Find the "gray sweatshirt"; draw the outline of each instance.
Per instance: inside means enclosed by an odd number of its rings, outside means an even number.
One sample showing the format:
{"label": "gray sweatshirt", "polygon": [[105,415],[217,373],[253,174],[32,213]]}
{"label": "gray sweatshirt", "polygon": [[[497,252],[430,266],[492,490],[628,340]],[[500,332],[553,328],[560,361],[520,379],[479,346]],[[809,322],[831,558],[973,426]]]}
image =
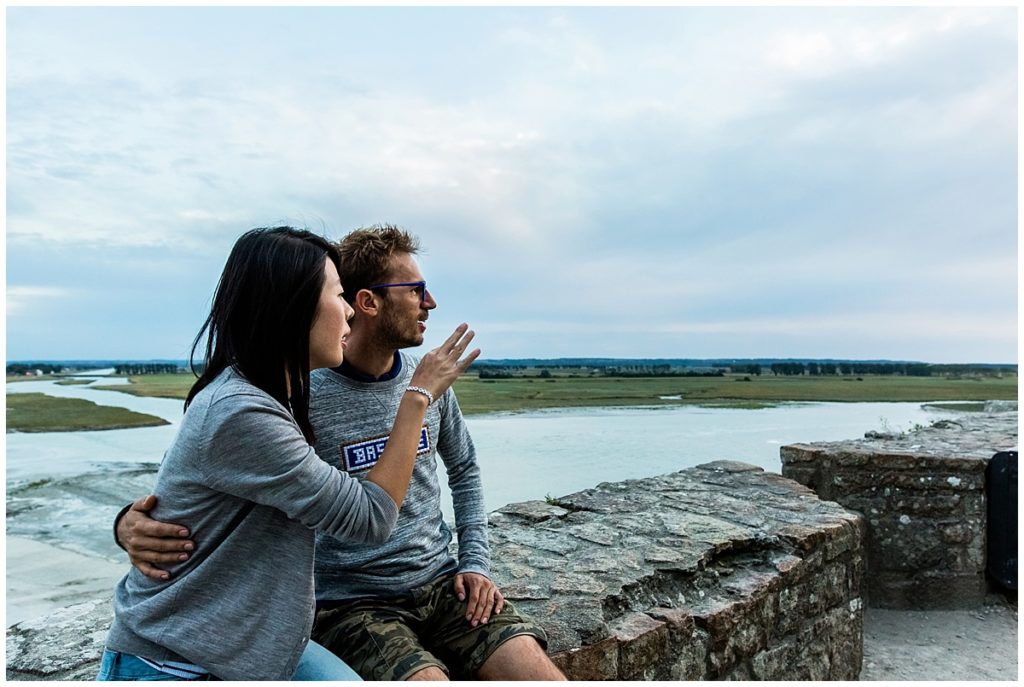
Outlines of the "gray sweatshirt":
{"label": "gray sweatshirt", "polygon": [[250,383],[236,371],[228,368],[196,396],[186,412],[175,441],[164,456],[154,490],[159,499],[153,518],[190,527],[197,548],[188,561],[169,567],[170,581],[156,581],[132,568],[114,589],[115,619],[107,639],[107,648],[159,661],[193,662],[224,680],[286,680],[291,677],[309,637],[314,611],[313,576],[314,528],[350,541],[381,543],[389,537],[397,518],[397,506],[384,490],[372,483],[355,480],[321,460],[307,443],[290,413],[270,396]]}
{"label": "gray sweatshirt", "polygon": [[[453,391],[449,389],[427,410],[413,475],[392,536],[385,543],[360,543],[353,540],[343,541],[318,533],[316,549],[316,596],[319,605],[356,598],[400,596],[446,572],[474,572],[489,575],[489,553],[487,520],[475,450]],[[317,370],[312,374],[310,415],[317,437],[316,450],[326,461],[362,480],[379,458],[418,360],[405,354],[397,354],[392,372],[383,379],[370,381],[345,364],[334,370]],[[442,518],[437,456],[444,462],[452,495],[458,540],[458,563],[448,552],[453,533]]]}

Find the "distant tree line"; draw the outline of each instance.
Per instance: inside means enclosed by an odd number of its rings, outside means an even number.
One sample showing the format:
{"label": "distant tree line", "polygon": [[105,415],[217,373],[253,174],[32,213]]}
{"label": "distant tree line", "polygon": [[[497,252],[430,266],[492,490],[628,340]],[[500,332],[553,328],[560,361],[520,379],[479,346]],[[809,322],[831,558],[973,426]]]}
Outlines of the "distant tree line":
{"label": "distant tree line", "polygon": [[129,363],[127,364],[118,364],[114,366],[115,374],[134,375],[165,374],[173,374],[179,372],[178,366],[174,364],[146,363]]}
{"label": "distant tree line", "polygon": [[510,379],[515,376],[512,372],[504,369],[496,369],[484,368],[479,370],[478,375],[480,379]]}
{"label": "distant tree line", "polygon": [[[997,368],[965,365],[936,365],[924,363],[861,363],[839,362],[781,362],[771,364],[769,368],[773,375],[794,376],[806,375],[815,376],[841,375],[845,376],[862,375],[897,375],[919,377],[926,377],[934,375],[978,374],[993,375],[1005,370]],[[753,366],[742,366],[732,371],[750,374]]]}
{"label": "distant tree line", "polygon": [[62,365],[57,365],[41,363],[32,364],[30,363],[16,363],[6,365],[6,375],[21,375],[41,373],[48,374],[59,373],[66,368]]}
{"label": "distant tree line", "polygon": [[[688,369],[672,368],[668,366],[613,366],[601,368],[589,368],[587,372],[600,374],[607,377],[721,377],[726,373],[726,369]],[[517,369],[512,368],[477,366],[478,378],[491,380],[534,377],[548,379],[553,377],[552,372],[545,368],[534,373],[522,368]],[[562,367],[562,369],[574,369]]]}
{"label": "distant tree line", "polygon": [[721,368],[709,369],[682,370],[677,368],[657,369],[653,368],[633,367],[628,368],[608,367],[603,370],[604,376],[625,377],[723,377],[727,370]]}
{"label": "distant tree line", "polygon": [[545,361],[526,359],[522,361],[488,361],[475,363],[470,369],[482,379],[499,379],[551,377],[552,371],[573,377],[578,375],[616,377],[720,377],[727,373],[754,376],[770,373],[776,376],[820,376],[897,375],[913,377],[973,375],[971,376],[997,376],[1005,373],[1017,374],[1017,365],[977,364],[935,364],[907,361],[782,360],[760,359],[721,361],[716,365],[683,365],[672,362],[633,360],[612,362],[596,358],[593,364],[573,364],[576,359],[552,360],[550,365],[537,364]]}

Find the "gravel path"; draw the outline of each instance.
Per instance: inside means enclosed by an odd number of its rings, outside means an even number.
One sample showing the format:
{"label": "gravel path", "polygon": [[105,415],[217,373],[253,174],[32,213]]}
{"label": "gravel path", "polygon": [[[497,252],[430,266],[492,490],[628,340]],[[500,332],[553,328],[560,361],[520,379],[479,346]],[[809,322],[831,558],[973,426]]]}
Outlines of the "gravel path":
{"label": "gravel path", "polygon": [[864,622],[864,658],[860,681],[914,680],[929,681],[1016,681],[1018,677],[1018,612],[1015,594],[1012,598],[990,595],[983,606],[977,609],[960,611],[901,611],[867,608]]}

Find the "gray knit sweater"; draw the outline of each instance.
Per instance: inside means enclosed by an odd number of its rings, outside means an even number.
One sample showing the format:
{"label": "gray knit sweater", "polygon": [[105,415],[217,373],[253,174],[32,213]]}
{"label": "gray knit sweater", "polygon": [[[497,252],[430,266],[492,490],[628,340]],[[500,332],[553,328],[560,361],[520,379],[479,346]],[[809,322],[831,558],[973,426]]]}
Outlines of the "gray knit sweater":
{"label": "gray knit sweater", "polygon": [[[392,536],[382,544],[363,544],[339,540],[318,533],[316,547],[316,594],[318,604],[363,597],[386,597],[402,595],[444,573],[455,571],[489,574],[489,553],[487,521],[475,451],[453,391],[449,389],[427,412],[413,475]],[[346,376],[333,370],[317,370],[312,374],[310,417],[317,436],[316,450],[323,459],[362,480],[378,459],[418,360],[405,354],[399,354],[392,378],[379,381],[359,380],[351,369]],[[442,517],[436,455],[444,461],[451,490],[458,538],[458,563],[448,551],[453,534]]]}
{"label": "gray knit sweater", "polygon": [[189,526],[197,545],[189,560],[171,567],[169,581],[153,581],[133,567],[114,589],[115,619],[107,639],[107,648],[159,661],[193,662],[225,680],[289,680],[308,641],[314,613],[313,580],[314,528],[353,542],[382,542],[389,537],[397,518],[396,504],[374,483],[357,481],[319,459],[286,409],[231,368],[220,375],[196,396],[185,414],[176,439],[163,458],[154,490],[160,501],[152,514],[158,520]]}

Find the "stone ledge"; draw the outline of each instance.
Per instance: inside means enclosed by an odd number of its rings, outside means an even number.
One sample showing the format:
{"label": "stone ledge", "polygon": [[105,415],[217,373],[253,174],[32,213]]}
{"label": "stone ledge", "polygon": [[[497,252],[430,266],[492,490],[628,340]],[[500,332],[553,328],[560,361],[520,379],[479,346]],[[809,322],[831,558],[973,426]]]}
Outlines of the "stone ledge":
{"label": "stone ledge", "polygon": [[[515,503],[491,514],[493,575],[505,594],[549,631],[551,657],[573,680],[696,679],[857,679],[861,667],[863,608],[860,591],[863,572],[864,520],[834,503],[823,501],[799,483],[742,463],[720,461],[660,477],[605,484],[548,502]],[[111,615],[109,598],[64,609],[56,614],[9,628],[7,642],[7,679],[92,680]]]}
{"label": "stone ledge", "polygon": [[720,461],[660,477],[605,484],[548,502],[530,502],[503,508],[490,517],[495,580],[519,607],[540,621],[549,632],[552,657],[572,679],[856,679],[860,669],[862,616],[861,594],[863,521],[834,503],[821,501],[807,487],[743,463]]}
{"label": "stone ledge", "polygon": [[960,413],[955,420],[945,420],[909,433],[887,435],[871,432],[862,440],[788,445],[780,449],[784,475],[811,488],[823,499],[832,500],[864,515],[868,527],[867,548],[869,576],[867,598],[872,607],[908,609],[944,609],[969,608],[981,604],[985,595],[986,527],[985,469],[992,456],[999,450],[1014,450],[1017,445],[1017,413],[1015,404],[988,405],[988,413]]}

